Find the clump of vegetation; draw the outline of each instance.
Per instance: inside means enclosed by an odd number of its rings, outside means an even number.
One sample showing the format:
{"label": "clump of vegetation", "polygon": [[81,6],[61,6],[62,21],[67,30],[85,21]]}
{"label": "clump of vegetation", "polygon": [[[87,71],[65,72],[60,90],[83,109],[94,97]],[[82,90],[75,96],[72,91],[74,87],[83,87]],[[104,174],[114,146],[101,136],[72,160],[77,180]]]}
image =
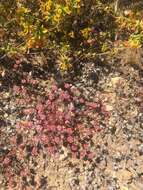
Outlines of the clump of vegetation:
{"label": "clump of vegetation", "polygon": [[[25,76],[21,81],[19,85],[14,85],[11,89],[11,99],[14,99],[14,106],[18,111],[16,116],[18,119],[14,128],[14,132],[5,139],[4,138],[1,144],[7,143],[7,148],[6,150],[2,148],[1,161],[0,167],[2,168],[3,175],[7,184],[6,184],[8,188],[20,188],[16,186],[22,184],[27,180],[25,179],[31,176],[30,161],[35,159],[40,155],[44,153],[49,159],[51,157],[56,158],[69,158],[80,159],[84,162],[92,162],[95,156],[94,151],[94,144],[93,139],[94,135],[102,130],[105,130],[107,126],[109,117],[109,113],[106,109],[106,107],[97,96],[96,101],[90,100],[86,97],[83,90],[69,83],[65,83],[63,87],[59,87],[55,81],[51,79],[49,79],[50,84],[43,86],[41,82],[35,78],[26,74]],[[21,178],[23,181],[19,181]]]}
{"label": "clump of vegetation", "polygon": [[[38,84],[37,80],[31,79],[27,80],[22,80],[23,85],[29,84],[29,90],[23,86],[22,87],[16,86],[13,87],[13,92],[17,99],[18,106],[22,105],[23,107],[21,110],[23,117],[29,118],[18,123],[18,131],[26,130],[30,131],[34,129],[35,133],[34,139],[32,141],[37,147],[37,142],[44,146],[49,154],[59,154],[62,149],[62,147],[66,147],[69,152],[69,155],[73,156],[77,158],[86,159],[91,159],[92,151],[92,138],[95,133],[102,130],[106,127],[106,123],[108,119],[109,115],[105,107],[99,99],[97,102],[90,101],[83,95],[81,90],[69,83],[65,83],[63,89],[58,87],[56,83],[51,85],[48,89],[46,86],[43,92],[44,96],[36,96],[34,106],[29,102],[33,102],[33,97],[31,89],[31,84],[35,86],[35,89]],[[26,104],[24,107],[24,99],[26,99],[25,104]],[[26,106],[28,103],[28,108]]]}
{"label": "clump of vegetation", "polygon": [[81,56],[91,58],[97,54],[107,52],[113,49],[116,39],[121,40],[120,45],[135,47],[142,46],[142,38],[143,34],[142,25],[142,19],[139,12],[131,11],[124,15],[119,16],[115,13],[111,1],[96,0],[92,1],[80,0],[58,1],[60,0],[53,1],[49,0],[23,1],[21,0],[3,1],[0,6],[1,16],[0,29],[1,33],[0,38],[1,38],[0,45],[1,51],[11,55],[19,53],[20,54],[31,51],[31,49],[39,49],[41,52],[43,48],[49,49],[53,49],[53,52],[57,51],[57,62],[61,71],[66,72],[70,70],[73,66],[72,61],[73,61],[72,56],[77,57]]}
{"label": "clump of vegetation", "polygon": [[0,47],[2,51],[10,55],[27,53],[33,49],[37,49],[42,52],[44,48],[52,50],[57,56],[57,60],[55,64],[57,64],[61,72],[67,72],[71,70],[73,66],[73,57],[86,57],[91,58],[98,54],[110,51],[114,52],[114,43],[118,42],[119,46],[134,47],[141,47],[143,42],[143,37],[142,18],[140,12],[136,10],[125,11],[131,7],[121,2],[125,14],[119,16],[115,13],[113,3],[109,1],[97,0],[92,1],[82,0],[70,0],[68,1],[64,0],[60,1],[58,0],[54,1],[50,0],[31,0],[33,1],[25,0],[26,1],[18,0],[13,0],[11,1],[2,1],[0,6],[1,16],[0,30],[1,32],[1,37]]}

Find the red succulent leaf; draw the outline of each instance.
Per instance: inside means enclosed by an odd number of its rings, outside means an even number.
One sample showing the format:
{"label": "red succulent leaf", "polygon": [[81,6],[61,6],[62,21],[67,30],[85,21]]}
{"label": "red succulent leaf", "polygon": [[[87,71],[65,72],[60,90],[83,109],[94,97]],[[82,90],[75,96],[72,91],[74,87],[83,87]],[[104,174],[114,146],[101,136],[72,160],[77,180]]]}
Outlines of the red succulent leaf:
{"label": "red succulent leaf", "polygon": [[53,85],[51,89],[53,90],[51,91],[57,92],[58,91],[58,87],[55,85]]}
{"label": "red succulent leaf", "polygon": [[[67,139],[67,140],[69,143],[73,143],[74,142],[74,138],[72,136],[68,136]],[[74,148],[74,147],[73,146],[73,148]]]}
{"label": "red succulent leaf", "polygon": [[85,102],[86,106],[90,107],[90,108],[95,109],[100,106],[96,103],[92,102]]}
{"label": "red succulent leaf", "polygon": [[70,84],[66,83],[65,83],[64,87],[67,89],[68,89],[72,86]]}
{"label": "red succulent leaf", "polygon": [[38,154],[38,152],[37,147],[33,147],[32,152],[31,152],[33,156],[37,156]]}
{"label": "red succulent leaf", "polygon": [[72,145],[71,148],[72,151],[77,151],[78,149],[79,148],[75,145]]}
{"label": "red succulent leaf", "polygon": [[7,157],[3,160],[3,164],[5,165],[9,165],[11,161],[11,159]]}
{"label": "red succulent leaf", "polygon": [[86,155],[86,150],[81,150],[80,153],[80,158],[83,159]]}
{"label": "red succulent leaf", "polygon": [[55,148],[52,146],[50,146],[47,148],[49,153],[52,154],[56,153],[55,152]]}
{"label": "red succulent leaf", "polygon": [[42,111],[43,109],[43,105],[40,103],[36,105],[36,109],[39,111]]}
{"label": "red succulent leaf", "polygon": [[27,108],[23,110],[23,113],[27,115],[30,114],[32,114],[36,111],[32,108]]}
{"label": "red succulent leaf", "polygon": [[73,129],[71,128],[67,128],[65,131],[69,134],[73,134]]}
{"label": "red succulent leaf", "polygon": [[55,137],[54,141],[55,141],[58,145],[61,141],[60,137]]}
{"label": "red succulent leaf", "polygon": [[57,125],[57,129],[58,131],[62,131],[63,130],[63,126],[59,125]]}
{"label": "red succulent leaf", "polygon": [[84,103],[86,101],[82,98],[80,98],[79,101],[80,103]]}

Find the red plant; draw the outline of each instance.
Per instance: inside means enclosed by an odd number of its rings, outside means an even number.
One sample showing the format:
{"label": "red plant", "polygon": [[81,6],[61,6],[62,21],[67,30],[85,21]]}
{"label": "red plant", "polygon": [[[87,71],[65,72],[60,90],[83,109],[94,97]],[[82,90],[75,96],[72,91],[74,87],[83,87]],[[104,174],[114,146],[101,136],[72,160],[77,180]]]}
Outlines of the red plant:
{"label": "red plant", "polygon": [[[105,108],[100,101],[96,102],[90,102],[84,97],[84,93],[81,93],[80,89],[70,84],[66,83],[64,86],[65,90],[61,89],[55,83],[51,86],[50,90],[45,87],[45,92],[46,92],[44,96],[35,96],[35,104],[29,108],[23,109],[23,114],[31,116],[29,120],[19,124],[22,127],[27,127],[28,130],[32,130],[36,131],[33,142],[38,143],[38,142],[46,148],[49,154],[59,153],[59,151],[63,146],[67,147],[71,151],[71,155],[82,158],[92,159],[93,155],[91,151],[91,144],[94,133],[103,129],[100,125],[100,121],[104,122],[108,115]],[[25,96],[29,89],[15,87],[13,90],[19,93],[21,92]],[[32,152],[33,156],[37,154],[36,148],[35,147]],[[28,95],[29,102],[32,102],[31,98],[32,96]]]}

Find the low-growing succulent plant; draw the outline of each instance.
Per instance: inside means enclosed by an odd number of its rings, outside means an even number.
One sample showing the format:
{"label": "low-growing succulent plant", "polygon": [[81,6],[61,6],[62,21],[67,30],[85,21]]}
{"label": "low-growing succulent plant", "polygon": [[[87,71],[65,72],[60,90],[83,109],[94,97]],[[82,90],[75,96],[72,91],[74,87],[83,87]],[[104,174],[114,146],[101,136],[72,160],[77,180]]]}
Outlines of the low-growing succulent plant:
{"label": "low-growing succulent plant", "polygon": [[[86,159],[91,159],[92,151],[92,138],[95,133],[103,129],[103,125],[101,125],[108,116],[108,113],[105,108],[100,101],[95,101],[97,102],[87,100],[80,88],[78,88],[71,84],[65,83],[63,90],[57,86],[56,81],[49,87],[45,87],[44,91],[44,95],[39,96],[35,97],[34,103],[25,108],[22,108],[22,113],[25,118],[29,118],[24,121],[20,121],[18,124],[18,130],[23,129],[31,131],[35,131],[34,139],[32,139],[34,146],[35,146],[32,151],[32,155],[37,155],[37,151],[36,146],[39,143],[46,148],[49,155],[54,154],[58,155],[63,146],[69,150],[69,155],[79,158]],[[32,91],[30,93],[30,88],[14,86],[13,91],[18,95],[23,98],[28,94],[29,102],[33,102],[32,101],[30,94]],[[28,83],[30,84],[31,80],[29,79]]]}

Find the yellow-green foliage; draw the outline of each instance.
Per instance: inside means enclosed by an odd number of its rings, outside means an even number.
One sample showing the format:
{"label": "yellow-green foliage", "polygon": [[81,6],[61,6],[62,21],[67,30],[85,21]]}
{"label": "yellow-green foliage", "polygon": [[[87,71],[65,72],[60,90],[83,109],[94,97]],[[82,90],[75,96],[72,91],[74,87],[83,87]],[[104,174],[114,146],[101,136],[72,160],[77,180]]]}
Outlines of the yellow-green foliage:
{"label": "yellow-green foliage", "polygon": [[[97,6],[100,13],[101,11],[105,14],[106,10],[102,11],[100,1],[94,1],[90,3],[90,1],[76,0],[32,0],[34,1],[26,0],[10,0],[6,1],[2,0],[0,7],[1,15],[1,28],[8,32],[13,31],[17,36],[19,38],[24,40],[26,46],[31,47],[35,46],[35,42],[39,41],[46,37],[52,38],[56,37],[58,32],[67,39],[68,38],[74,38],[77,34],[75,33],[80,33],[86,40],[88,36],[91,29],[92,24],[94,23],[94,19],[90,18],[88,19],[88,14],[91,7]],[[80,27],[81,23],[83,24],[82,29]],[[30,39],[30,43],[26,44],[28,43]]]}
{"label": "yellow-green foliage", "polygon": [[143,44],[143,22],[142,18],[137,14],[136,16],[133,12],[130,12],[130,16],[129,14],[128,17],[124,17],[122,16],[118,18],[117,17],[117,22],[120,27],[118,27],[118,31],[120,35],[123,35],[124,33],[124,40],[122,41],[123,43],[124,44],[129,47],[135,47],[133,48],[141,47]]}
{"label": "yellow-green foliage", "polygon": [[71,68],[71,62],[70,53],[70,49],[69,45],[63,44],[62,47],[59,52],[58,61],[57,60],[60,69],[61,71],[66,72]]}
{"label": "yellow-green foliage", "polygon": [[[71,17],[74,15],[78,15],[80,12],[80,0],[62,0],[64,1],[56,0],[39,0],[31,1],[31,2],[27,0],[26,1],[20,0],[11,0],[7,1],[3,1],[1,5],[0,6],[0,10],[2,14],[1,19],[1,28],[7,32],[11,33],[9,31],[13,28],[14,29],[18,39],[20,39],[24,40],[24,44],[26,48],[37,47],[42,47],[44,42],[47,38],[54,37],[54,35],[58,32],[64,33],[62,34],[64,35],[68,35],[67,30],[72,30],[69,28],[65,29],[63,25],[66,20],[66,17]],[[7,26],[12,27],[12,28],[7,28],[9,27]]]}
{"label": "yellow-green foliage", "polygon": [[118,17],[114,12],[114,10],[109,1],[101,0],[1,0],[0,7],[0,48],[6,52],[15,53],[18,49],[18,52],[25,52],[33,48],[52,48],[52,44],[57,44],[58,63],[63,72],[68,70],[72,67],[71,59],[68,52],[72,51],[76,54],[81,50],[87,50],[89,56],[89,51],[99,53],[103,53],[110,50],[111,46],[115,39],[116,33],[125,36],[122,40],[123,44],[130,46],[141,46],[143,42],[143,27],[142,18],[139,17],[139,13],[135,15],[131,13],[126,16],[122,16]]}

